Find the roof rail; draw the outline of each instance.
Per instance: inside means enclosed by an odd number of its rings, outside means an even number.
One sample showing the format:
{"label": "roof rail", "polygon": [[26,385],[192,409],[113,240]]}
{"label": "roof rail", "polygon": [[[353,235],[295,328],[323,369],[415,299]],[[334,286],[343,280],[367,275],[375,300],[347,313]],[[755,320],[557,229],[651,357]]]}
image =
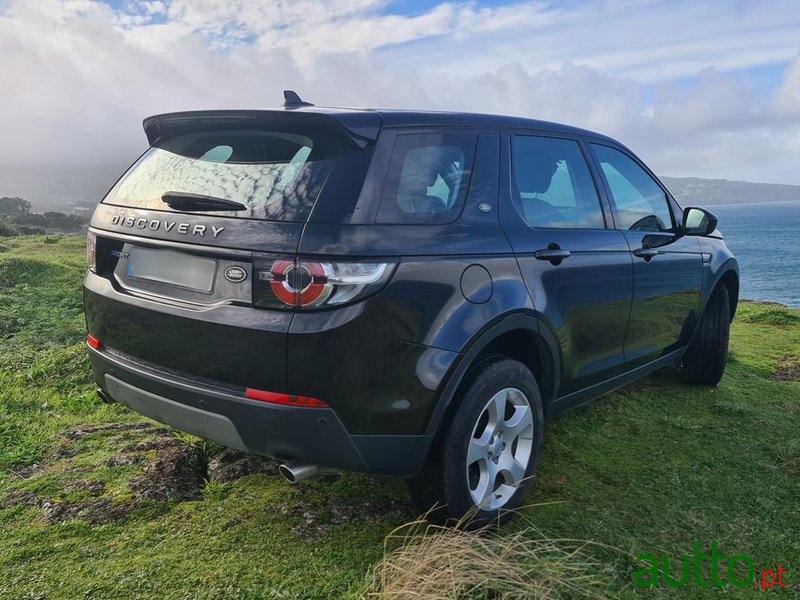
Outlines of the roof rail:
{"label": "roof rail", "polygon": [[315,106],[311,103],[303,101],[295,91],[291,90],[284,90],[283,93],[284,97],[284,101],[283,106],[287,108],[297,108],[305,106]]}

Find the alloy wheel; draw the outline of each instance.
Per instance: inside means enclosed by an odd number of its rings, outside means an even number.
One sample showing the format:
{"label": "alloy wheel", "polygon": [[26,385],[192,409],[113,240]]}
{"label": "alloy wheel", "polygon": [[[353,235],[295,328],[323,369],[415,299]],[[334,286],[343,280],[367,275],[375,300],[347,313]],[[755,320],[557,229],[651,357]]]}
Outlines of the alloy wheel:
{"label": "alloy wheel", "polygon": [[529,400],[520,389],[509,387],[499,391],[490,398],[481,412],[474,426],[467,450],[466,471],[470,495],[476,506],[483,510],[493,511],[502,508],[513,496],[517,488],[524,480],[532,454],[534,431],[533,415]]}

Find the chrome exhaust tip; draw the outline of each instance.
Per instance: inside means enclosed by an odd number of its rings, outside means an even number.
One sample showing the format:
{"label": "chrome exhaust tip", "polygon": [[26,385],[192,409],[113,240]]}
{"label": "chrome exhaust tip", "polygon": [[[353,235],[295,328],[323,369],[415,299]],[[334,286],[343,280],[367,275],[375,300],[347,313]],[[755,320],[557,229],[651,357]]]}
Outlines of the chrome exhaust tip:
{"label": "chrome exhaust tip", "polygon": [[280,464],[278,468],[280,474],[285,480],[291,484],[296,484],[315,475],[340,473],[340,469],[319,466],[317,465],[298,462],[290,462],[292,463]]}
{"label": "chrome exhaust tip", "polygon": [[290,463],[286,464],[280,464],[278,468],[279,472],[284,478],[286,481],[292,484],[296,484],[316,474],[320,471],[317,465],[298,463]]}

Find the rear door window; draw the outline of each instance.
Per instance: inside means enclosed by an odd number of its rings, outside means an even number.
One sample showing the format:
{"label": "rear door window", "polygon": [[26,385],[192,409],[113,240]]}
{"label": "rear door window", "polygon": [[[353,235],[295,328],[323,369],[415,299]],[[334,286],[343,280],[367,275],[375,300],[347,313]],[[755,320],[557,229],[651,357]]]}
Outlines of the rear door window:
{"label": "rear door window", "polygon": [[[161,199],[167,193],[206,196],[234,201],[245,206],[243,211],[214,211],[210,214],[243,218],[301,222],[306,220],[326,180],[339,162],[346,162],[344,156],[361,151],[340,136],[316,127],[301,128],[290,131],[214,131],[186,133],[157,141],[129,170],[112,189],[103,201],[108,204],[168,211],[172,209]],[[208,212],[195,209],[195,213]]]}
{"label": "rear door window", "polygon": [[515,135],[513,139],[513,195],[516,208],[529,226],[539,228],[565,228],[596,229],[605,227],[600,200],[589,169],[578,142],[574,140],[542,136]]}
{"label": "rear door window", "polygon": [[377,223],[446,223],[455,220],[461,212],[469,183],[478,134],[443,132],[398,134],[395,139],[394,147],[377,217]]}

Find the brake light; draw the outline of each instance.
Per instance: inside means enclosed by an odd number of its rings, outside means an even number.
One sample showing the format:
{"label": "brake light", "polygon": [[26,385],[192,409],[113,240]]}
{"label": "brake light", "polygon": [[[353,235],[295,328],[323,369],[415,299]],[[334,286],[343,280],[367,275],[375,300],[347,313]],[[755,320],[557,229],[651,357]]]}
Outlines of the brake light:
{"label": "brake light", "polygon": [[88,231],[87,234],[86,249],[86,253],[88,269],[93,272],[96,272],[96,235],[93,231]]}
{"label": "brake light", "polygon": [[286,260],[277,260],[271,267],[269,273],[259,272],[259,278],[263,281],[268,281],[271,289],[277,299],[288,306],[306,306],[315,304],[325,300],[330,295],[331,286],[327,281],[328,273],[320,263],[298,263]]}
{"label": "brake light", "polygon": [[289,406],[312,408],[329,408],[328,404],[316,398],[301,396],[272,392],[251,388],[246,388],[245,397],[249,399],[274,404]]}
{"label": "brake light", "polygon": [[254,305],[264,308],[319,308],[340,305],[362,298],[379,290],[391,276],[393,264],[384,262],[368,263],[295,261],[289,260],[261,261],[257,260],[255,266],[256,280],[253,285]]}
{"label": "brake light", "polygon": [[87,334],[87,342],[88,346],[92,348],[92,349],[99,350],[102,344],[101,343],[99,339],[95,337],[90,334]]}

